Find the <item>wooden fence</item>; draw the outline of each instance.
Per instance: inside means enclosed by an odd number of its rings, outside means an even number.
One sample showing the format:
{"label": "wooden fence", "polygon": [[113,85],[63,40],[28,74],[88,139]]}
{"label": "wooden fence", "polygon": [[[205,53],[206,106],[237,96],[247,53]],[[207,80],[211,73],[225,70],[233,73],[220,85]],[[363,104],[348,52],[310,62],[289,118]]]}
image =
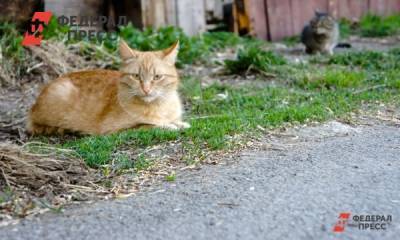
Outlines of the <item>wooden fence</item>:
{"label": "wooden fence", "polygon": [[[239,18],[245,20],[245,28],[258,38],[269,40],[280,40],[285,37],[298,35],[306,23],[313,17],[315,9],[328,12],[337,18],[346,18],[354,20],[369,12],[380,15],[389,15],[400,11],[400,0],[106,0],[44,0],[46,9],[57,15],[95,15],[126,16],[137,27],[153,26],[158,27],[168,25],[180,26],[189,36],[204,32],[208,28],[207,24],[210,18],[222,20],[224,18],[223,5],[234,3],[238,6],[244,5],[246,18],[240,18],[234,12],[233,16],[238,18],[232,22],[236,26]],[[105,3],[111,3],[113,11],[105,12],[104,7]],[[241,32],[236,28],[229,28]]]}
{"label": "wooden fence", "polygon": [[260,38],[270,40],[279,40],[285,37],[297,35],[300,33],[304,25],[313,17],[315,8],[321,11],[328,12],[337,18],[346,18],[354,20],[358,19],[363,15],[369,12],[380,15],[387,15],[400,12],[400,0],[249,0],[246,1],[248,12],[252,26],[253,34]]}
{"label": "wooden fence", "polygon": [[[135,26],[140,28],[148,26],[159,27],[168,25],[179,26],[189,35],[194,35],[206,31],[206,5],[204,1],[190,0],[111,0],[107,1],[103,0],[45,0],[45,10],[50,11],[59,16],[63,15],[68,16],[97,16],[101,15],[116,16],[127,16],[128,21],[132,22]],[[109,11],[111,6],[112,11]]]}

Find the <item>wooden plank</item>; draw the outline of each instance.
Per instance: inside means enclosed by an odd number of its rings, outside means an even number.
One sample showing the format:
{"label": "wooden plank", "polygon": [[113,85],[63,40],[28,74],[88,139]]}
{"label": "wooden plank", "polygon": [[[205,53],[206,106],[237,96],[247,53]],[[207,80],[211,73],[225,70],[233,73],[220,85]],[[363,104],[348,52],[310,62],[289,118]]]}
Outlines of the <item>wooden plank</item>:
{"label": "wooden plank", "polygon": [[266,0],[267,11],[268,17],[270,39],[274,41],[279,40],[285,37],[289,36],[293,36],[295,33],[292,23],[293,23],[292,17],[291,0]]}
{"label": "wooden plank", "polygon": [[384,15],[386,11],[386,0],[370,0],[369,3],[369,8],[370,12],[376,14],[380,15]]}
{"label": "wooden plank", "polygon": [[158,28],[166,25],[166,20],[165,3],[164,1],[154,0],[142,0],[143,21],[145,27],[149,27],[151,26],[155,28]]}
{"label": "wooden plank", "polygon": [[204,0],[205,11],[213,12],[214,11],[214,7],[215,3],[216,0]]}
{"label": "wooden plank", "polygon": [[214,18],[217,19],[222,20],[224,16],[223,15],[223,11],[224,1],[222,0],[215,0],[214,5]]}
{"label": "wooden plank", "polygon": [[258,38],[267,40],[268,38],[268,31],[266,9],[265,0],[248,0],[246,1],[245,2],[245,7],[247,11],[247,15],[249,16],[250,20],[250,25],[251,29],[250,34]]}
{"label": "wooden plank", "polygon": [[338,19],[342,18],[346,18],[352,20],[357,20],[368,11],[368,1],[362,0],[330,0],[331,4],[330,5],[330,11],[331,15]]}
{"label": "wooden plank", "polygon": [[175,26],[177,25],[176,8],[176,0],[164,0],[165,4],[164,3],[165,9],[166,24],[171,25]]}
{"label": "wooden plank", "polygon": [[222,20],[223,18],[223,10],[224,0],[204,0],[205,12],[206,10],[208,20]]}
{"label": "wooden plank", "polygon": [[397,14],[395,13],[400,14],[400,0],[387,0],[387,4],[386,15]]}
{"label": "wooden plank", "polygon": [[206,29],[204,2],[202,1],[182,0],[178,0],[180,1],[176,1],[177,7],[177,20],[178,26],[182,28],[184,32],[192,36],[204,32]]}
{"label": "wooden plank", "polygon": [[[67,0],[63,1],[49,0],[45,0],[45,11],[50,11],[56,16],[61,16],[63,15],[68,17],[73,16],[78,16],[77,23],[79,23],[79,16],[99,16],[104,15],[103,11],[104,11],[103,7],[104,7],[101,1],[93,0],[88,0],[84,1],[78,0]],[[80,27],[83,29],[93,29],[95,30],[102,29],[102,26],[88,26],[86,27]]]}
{"label": "wooden plank", "polygon": [[371,12],[378,15],[388,15],[400,12],[400,0],[369,0],[369,8],[370,12]]}
{"label": "wooden plank", "polygon": [[178,25],[177,21],[176,4],[176,0],[142,0],[142,5],[143,25],[146,27],[150,27],[159,28],[165,26],[171,25],[176,26]]}

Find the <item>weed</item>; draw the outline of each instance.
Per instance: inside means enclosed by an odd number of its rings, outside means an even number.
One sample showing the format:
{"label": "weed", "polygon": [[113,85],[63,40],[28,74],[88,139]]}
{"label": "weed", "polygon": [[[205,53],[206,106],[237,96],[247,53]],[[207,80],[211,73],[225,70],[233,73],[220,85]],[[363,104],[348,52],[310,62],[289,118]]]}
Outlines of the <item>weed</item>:
{"label": "weed", "polygon": [[360,86],[362,82],[367,78],[365,72],[358,72],[354,71],[331,69],[329,69],[325,71],[324,70],[322,75],[304,76],[299,83],[300,87],[311,89],[330,89],[332,90],[344,88],[355,88]]}
{"label": "weed", "polygon": [[48,24],[43,30],[42,34],[44,39],[49,39],[54,38],[60,40],[67,40],[66,36],[68,33],[70,29],[70,27],[66,25],[60,25],[58,22],[56,17],[52,16]]}
{"label": "weed", "polygon": [[175,173],[171,173],[170,175],[165,176],[165,180],[169,182],[174,182],[176,179],[176,174]]}
{"label": "weed", "polygon": [[238,55],[236,60],[225,60],[225,66],[230,73],[242,73],[247,72],[251,70],[257,71],[263,73],[265,73],[271,70],[271,66],[276,65],[281,65],[286,64],[286,60],[282,57],[271,51],[265,51],[261,49],[258,45],[251,45],[239,50]]}
{"label": "weed", "polygon": [[395,49],[387,53],[383,52],[370,51],[354,52],[349,52],[347,53],[334,55],[330,57],[328,63],[331,64],[335,64],[344,65],[352,67],[359,67],[370,70],[385,70],[399,68],[400,66],[400,54],[398,54],[399,49]]}
{"label": "weed", "polygon": [[354,31],[354,29],[350,20],[343,18],[339,20],[339,23],[340,37],[344,39],[348,38]]}
{"label": "weed", "polygon": [[360,32],[362,36],[367,37],[381,37],[393,35],[399,33],[400,25],[400,14],[384,17],[374,15],[370,14],[368,14],[361,18],[360,25]]}
{"label": "weed", "polygon": [[0,189],[0,204],[2,204],[11,200],[12,200],[13,196],[14,196],[14,192],[13,191],[10,187],[6,186],[4,188]]}
{"label": "weed", "polygon": [[22,60],[25,55],[24,49],[23,48],[21,44],[23,39],[22,35],[18,32],[15,25],[10,23],[2,23],[4,24],[0,24],[0,57],[2,58],[6,58],[6,59],[15,63],[18,63],[18,61]]}
{"label": "weed", "polygon": [[300,36],[298,35],[296,36],[286,37],[282,40],[284,44],[288,46],[292,46],[296,45],[296,44],[301,42],[300,40]]}
{"label": "weed", "polygon": [[152,164],[152,161],[149,160],[145,158],[146,157],[142,154],[137,157],[137,158],[134,162],[134,168],[136,172],[148,169]]}
{"label": "weed", "polygon": [[134,168],[135,166],[135,162],[131,160],[129,156],[126,154],[118,154],[114,161],[115,169],[119,170],[130,169]]}

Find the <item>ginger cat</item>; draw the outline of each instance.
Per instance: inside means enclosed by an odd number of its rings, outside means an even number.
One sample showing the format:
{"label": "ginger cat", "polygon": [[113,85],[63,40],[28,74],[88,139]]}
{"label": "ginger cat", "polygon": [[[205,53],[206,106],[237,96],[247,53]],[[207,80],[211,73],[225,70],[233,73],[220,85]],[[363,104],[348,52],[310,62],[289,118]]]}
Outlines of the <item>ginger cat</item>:
{"label": "ginger cat", "polygon": [[43,89],[29,113],[27,128],[31,134],[61,134],[65,131],[96,135],[113,133],[125,129],[138,127],[144,125],[177,130],[190,127],[188,123],[182,121],[182,105],[177,91],[179,79],[175,64],[179,46],[178,42],[165,50],[144,52],[131,49],[124,40],[120,41],[120,54],[123,61],[120,71],[104,70],[93,70],[70,73],[62,76],[52,81]]}

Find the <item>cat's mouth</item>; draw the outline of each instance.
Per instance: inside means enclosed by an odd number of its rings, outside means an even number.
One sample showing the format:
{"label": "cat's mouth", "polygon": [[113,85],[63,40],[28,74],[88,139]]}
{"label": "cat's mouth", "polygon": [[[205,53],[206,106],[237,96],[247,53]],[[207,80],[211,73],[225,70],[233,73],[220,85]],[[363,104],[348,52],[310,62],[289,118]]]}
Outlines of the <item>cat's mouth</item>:
{"label": "cat's mouth", "polygon": [[155,94],[147,94],[149,95],[144,95],[140,96],[140,99],[144,101],[145,102],[151,102],[157,99],[159,97]]}
{"label": "cat's mouth", "polygon": [[321,28],[317,28],[319,29],[316,29],[316,33],[320,35],[324,35],[329,33],[329,30]]}

